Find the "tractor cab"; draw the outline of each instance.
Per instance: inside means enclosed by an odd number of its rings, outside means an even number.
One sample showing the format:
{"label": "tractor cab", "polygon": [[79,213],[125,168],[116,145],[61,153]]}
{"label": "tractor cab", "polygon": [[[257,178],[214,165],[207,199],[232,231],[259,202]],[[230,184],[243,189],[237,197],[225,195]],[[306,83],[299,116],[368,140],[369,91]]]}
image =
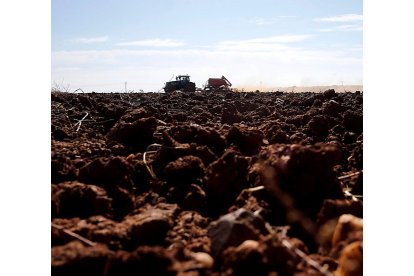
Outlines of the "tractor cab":
{"label": "tractor cab", "polygon": [[178,75],[180,76],[176,76],[176,80],[182,82],[180,83],[185,83],[190,82],[190,76],[188,75]]}

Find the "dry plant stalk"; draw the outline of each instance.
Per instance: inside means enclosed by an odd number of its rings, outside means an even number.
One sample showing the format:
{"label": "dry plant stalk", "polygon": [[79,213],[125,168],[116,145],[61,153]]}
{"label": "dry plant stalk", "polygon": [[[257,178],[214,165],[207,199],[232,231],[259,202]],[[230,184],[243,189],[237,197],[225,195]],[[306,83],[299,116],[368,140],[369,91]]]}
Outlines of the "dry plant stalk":
{"label": "dry plant stalk", "polygon": [[81,120],[77,120],[79,121],[73,126],[79,125],[78,126],[76,130],[76,132],[78,132],[80,128],[83,121],[89,114],[87,111],[85,115]]}
{"label": "dry plant stalk", "polygon": [[146,149],[146,150],[143,155],[143,162],[151,176],[154,180],[158,180],[158,178],[155,173],[151,165],[148,163],[147,158],[147,154],[153,154],[159,151],[157,150],[153,151],[149,151],[150,149],[154,147],[158,147],[158,149],[162,148],[175,149],[183,149],[186,147],[172,147],[164,146],[160,144],[154,143],[155,144],[150,144]]}
{"label": "dry plant stalk", "polygon": [[245,189],[249,192],[254,192],[262,190],[265,188],[262,184],[261,186],[257,186],[252,188]]}
{"label": "dry plant stalk", "polygon": [[341,180],[346,179],[360,174],[364,171],[360,170],[362,171],[359,171],[352,173],[342,176],[338,177],[338,180]]}
{"label": "dry plant stalk", "polygon": [[[354,201],[360,201],[362,197],[362,195],[355,195],[351,193],[351,190],[345,182],[345,188],[344,186],[343,191],[345,196],[350,198]],[[352,178],[350,177],[356,176],[364,172],[363,171],[363,170],[348,174],[338,177],[339,182],[340,181],[342,181],[345,179]]]}
{"label": "dry plant stalk", "polygon": [[165,126],[166,124],[167,126],[167,123],[161,120],[157,119],[157,122]]}
{"label": "dry plant stalk", "polygon": [[360,201],[359,197],[360,198],[362,198],[362,195],[355,195],[351,193],[349,188],[347,187],[343,189],[344,194],[346,197],[350,197],[353,201]]}
{"label": "dry plant stalk", "polygon": [[158,179],[152,168],[152,167],[146,160],[146,155],[150,153],[153,154],[151,153],[155,153],[158,151],[147,151],[145,152],[144,152],[143,156],[143,160],[144,164],[146,167],[151,176],[154,180],[158,180]]}
{"label": "dry plant stalk", "polygon": [[151,165],[147,162],[146,158],[147,154],[152,154],[158,152],[156,151],[149,151],[149,149],[153,147],[157,147],[161,148],[162,146],[162,145],[154,143],[155,144],[150,144],[146,149],[146,150],[143,155],[143,160],[144,164],[146,167],[151,176],[154,180],[158,180],[158,178],[153,170]]}
{"label": "dry plant stalk", "polygon": [[88,239],[77,234],[72,231],[65,229],[61,226],[57,225],[53,223],[52,222],[52,227],[62,231],[68,235],[79,240],[84,243],[90,246],[95,246],[96,244],[96,243]]}

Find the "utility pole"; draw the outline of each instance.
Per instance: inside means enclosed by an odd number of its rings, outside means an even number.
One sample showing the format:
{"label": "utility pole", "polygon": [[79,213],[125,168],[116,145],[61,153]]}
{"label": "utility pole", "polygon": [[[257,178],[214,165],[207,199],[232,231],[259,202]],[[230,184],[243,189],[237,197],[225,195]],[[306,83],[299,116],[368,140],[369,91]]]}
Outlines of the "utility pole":
{"label": "utility pole", "polygon": [[127,82],[125,80],[125,93],[127,93]]}

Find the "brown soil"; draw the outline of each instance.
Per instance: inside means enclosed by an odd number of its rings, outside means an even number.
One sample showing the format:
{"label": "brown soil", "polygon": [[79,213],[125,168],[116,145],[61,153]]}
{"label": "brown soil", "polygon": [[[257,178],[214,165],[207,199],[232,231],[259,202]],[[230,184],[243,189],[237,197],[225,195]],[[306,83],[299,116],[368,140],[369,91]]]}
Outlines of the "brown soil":
{"label": "brown soil", "polygon": [[362,231],[341,226],[345,238],[333,245],[332,238],[340,216],[347,214],[362,218],[363,164],[363,138],[362,93],[337,93],[333,89],[320,93],[234,93],[230,92],[214,93],[96,93],[86,94],[52,93],[51,125],[52,149],[51,155],[52,197],[52,275],[310,275],[331,275],[335,272],[346,274],[348,268],[344,264],[352,262],[362,266]]}

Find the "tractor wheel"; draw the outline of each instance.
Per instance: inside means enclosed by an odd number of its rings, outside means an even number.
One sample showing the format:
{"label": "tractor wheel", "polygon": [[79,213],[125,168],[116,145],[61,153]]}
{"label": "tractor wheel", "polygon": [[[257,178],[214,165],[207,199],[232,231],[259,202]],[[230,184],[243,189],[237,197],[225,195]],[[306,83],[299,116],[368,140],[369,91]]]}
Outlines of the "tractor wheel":
{"label": "tractor wheel", "polygon": [[187,84],[187,85],[185,89],[186,92],[195,92],[195,85],[194,83],[191,83]]}

